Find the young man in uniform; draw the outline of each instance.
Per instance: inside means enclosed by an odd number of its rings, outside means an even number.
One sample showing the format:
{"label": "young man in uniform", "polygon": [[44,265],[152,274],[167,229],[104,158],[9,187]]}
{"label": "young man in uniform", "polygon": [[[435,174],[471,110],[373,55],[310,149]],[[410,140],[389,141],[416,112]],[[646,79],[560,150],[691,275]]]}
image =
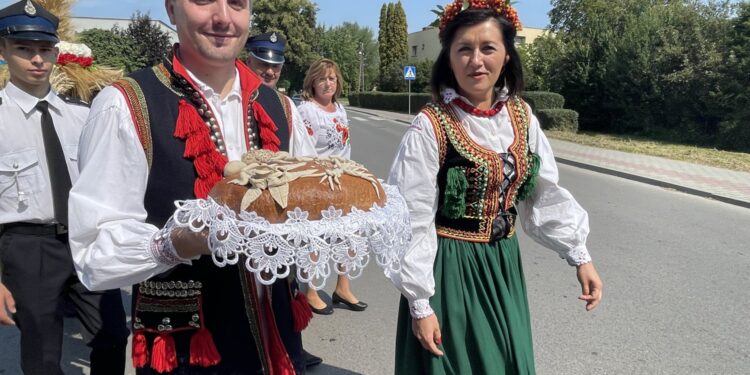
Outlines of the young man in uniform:
{"label": "young man in uniform", "polygon": [[71,185],[78,178],[77,151],[80,132],[89,111],[84,103],[60,96],[50,88],[50,75],[57,58],[57,18],[34,1],[24,0],[0,10],[0,53],[6,61],[10,76],[7,86],[0,92],[0,222],[0,264],[3,270],[0,285],[0,325],[17,325],[21,334],[21,368],[25,374],[63,374],[60,364],[63,333],[63,306],[66,296],[71,299],[82,324],[84,338],[92,350],[90,356],[92,374],[123,374],[128,332],[119,288],[93,293],[82,285],[75,273],[68,243],[68,196]]}

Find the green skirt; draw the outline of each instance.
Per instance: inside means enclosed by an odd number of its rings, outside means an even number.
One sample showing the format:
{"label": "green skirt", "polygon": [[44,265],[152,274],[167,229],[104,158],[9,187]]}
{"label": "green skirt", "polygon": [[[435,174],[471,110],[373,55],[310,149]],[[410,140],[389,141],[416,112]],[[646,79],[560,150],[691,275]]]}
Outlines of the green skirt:
{"label": "green skirt", "polygon": [[424,350],[412,332],[410,315],[407,301],[402,296],[399,311],[396,351],[395,374],[425,374],[535,374],[530,319],[524,279],[517,236],[492,243],[474,243],[446,238],[439,238],[434,268],[435,294],[429,301],[441,325],[443,357],[437,357]]}

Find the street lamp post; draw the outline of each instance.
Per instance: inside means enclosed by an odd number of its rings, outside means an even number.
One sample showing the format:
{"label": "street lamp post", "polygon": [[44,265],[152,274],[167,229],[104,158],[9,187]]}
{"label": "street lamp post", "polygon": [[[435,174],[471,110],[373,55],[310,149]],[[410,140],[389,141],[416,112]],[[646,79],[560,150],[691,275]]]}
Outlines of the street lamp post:
{"label": "street lamp post", "polygon": [[362,88],[364,85],[365,78],[362,70],[363,66],[365,63],[365,53],[364,48],[361,42],[359,44],[359,51],[356,52],[359,56],[359,74],[357,77],[357,90],[358,92],[362,92]]}

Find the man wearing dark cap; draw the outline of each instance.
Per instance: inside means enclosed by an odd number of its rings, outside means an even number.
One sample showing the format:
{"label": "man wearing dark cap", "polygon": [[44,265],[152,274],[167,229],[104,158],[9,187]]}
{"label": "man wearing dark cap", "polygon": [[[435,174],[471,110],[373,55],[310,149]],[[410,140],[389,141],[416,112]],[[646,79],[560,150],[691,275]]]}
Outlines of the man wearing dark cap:
{"label": "man wearing dark cap", "polygon": [[[277,32],[269,32],[249,37],[245,47],[249,53],[246,63],[262,80],[264,85],[274,89],[284,110],[284,118],[291,128],[305,128],[305,125],[292,99],[286,95],[278,91],[277,85],[285,60],[285,55],[286,39]],[[305,366],[310,367],[321,364],[323,361],[321,357],[314,355],[302,349],[301,356],[304,360]],[[298,286],[295,281],[290,281],[293,290],[298,291]],[[314,138],[310,137],[311,142]]]}
{"label": "man wearing dark cap", "polygon": [[277,85],[285,59],[284,55],[286,43],[286,39],[278,33],[273,32],[256,35],[249,38],[247,42],[246,47],[249,53],[247,61],[247,65],[263,79],[264,84],[275,89]]}
{"label": "man wearing dark cap", "polygon": [[21,368],[25,374],[63,374],[60,364],[63,332],[63,304],[66,297],[72,300],[82,324],[84,338],[92,349],[90,359],[92,374],[123,374],[128,332],[119,289],[92,293],[82,285],[75,273],[67,236],[67,200],[71,185],[78,177],[77,152],[79,136],[89,110],[84,103],[59,96],[51,87],[49,79],[58,54],[57,18],[34,1],[24,0],[0,10],[0,53],[6,61],[10,79],[0,94],[0,223],[0,264],[2,271],[0,286],[0,325],[17,325],[21,334]]}

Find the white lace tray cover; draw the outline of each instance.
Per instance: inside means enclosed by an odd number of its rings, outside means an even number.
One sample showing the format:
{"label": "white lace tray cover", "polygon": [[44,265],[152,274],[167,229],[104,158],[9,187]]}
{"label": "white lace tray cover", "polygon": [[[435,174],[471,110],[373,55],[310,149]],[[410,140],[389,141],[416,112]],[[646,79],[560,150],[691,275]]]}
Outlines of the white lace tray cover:
{"label": "white lace tray cover", "polygon": [[[287,212],[288,218],[284,223],[273,224],[253,212],[242,212],[238,215],[226,206],[219,204],[211,198],[180,201],[176,202],[177,210],[165,228],[188,228],[195,233],[209,229],[209,245],[214,263],[220,267],[237,264],[241,255],[245,255],[245,268],[255,274],[260,284],[269,285],[289,275],[292,265],[296,265],[296,276],[300,282],[308,283],[317,290],[323,289],[332,269],[352,279],[359,277],[370,259],[370,253],[374,254],[376,261],[387,276],[400,270],[400,260],[411,239],[411,230],[407,205],[397,187],[385,184],[381,182],[387,197],[385,207],[374,205],[368,212],[352,207],[350,214],[343,215],[342,210],[331,207],[322,213],[322,220],[308,221],[308,212],[298,208]],[[332,267],[332,263],[340,265]]]}

